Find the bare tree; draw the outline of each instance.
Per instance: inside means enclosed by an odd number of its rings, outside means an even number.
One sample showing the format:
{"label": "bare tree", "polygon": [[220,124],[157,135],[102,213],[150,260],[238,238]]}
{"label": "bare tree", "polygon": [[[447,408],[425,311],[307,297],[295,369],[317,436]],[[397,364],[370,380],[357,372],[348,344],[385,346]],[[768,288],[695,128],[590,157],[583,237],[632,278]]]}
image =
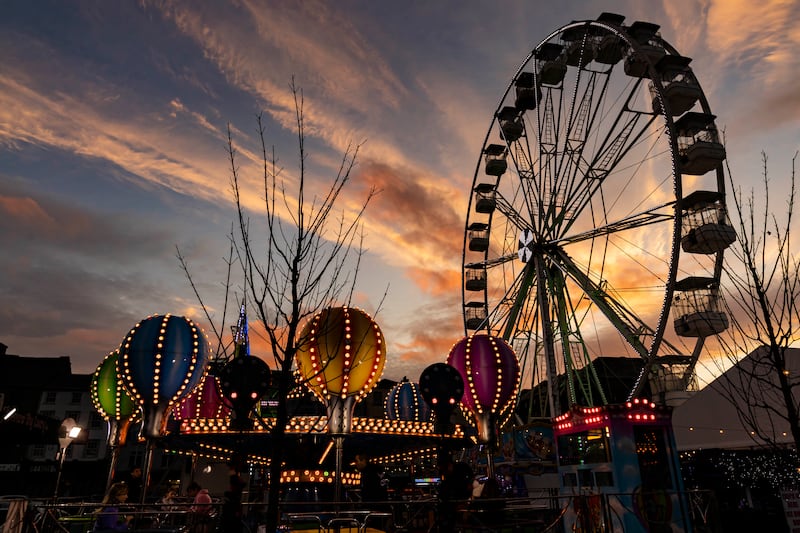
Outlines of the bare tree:
{"label": "bare tree", "polygon": [[[230,289],[230,266],[237,262],[242,266],[245,283],[244,290],[248,311],[254,313],[271,350],[274,366],[273,383],[277,390],[276,418],[271,430],[269,490],[266,524],[266,531],[277,531],[281,470],[287,447],[285,429],[291,416],[287,399],[295,384],[293,368],[296,353],[303,340],[297,337],[306,320],[327,307],[349,304],[356,285],[361,259],[364,253],[362,223],[364,212],[377,191],[371,187],[353,213],[338,209],[344,188],[350,180],[361,145],[348,145],[335,176],[322,195],[312,194],[312,184],[306,177],[305,129],[302,92],[292,80],[290,89],[294,98],[295,120],[299,150],[299,173],[289,177],[279,165],[274,148],[268,149],[262,115],[257,116],[258,133],[262,155],[262,191],[264,202],[259,211],[248,209],[244,201],[244,181],[238,165],[237,152],[230,126],[228,130],[228,150],[232,189],[237,215],[231,237],[233,252],[227,262],[229,270],[226,292]],[[222,327],[213,330],[222,346]],[[179,251],[179,258],[191,282],[191,276]],[[196,296],[200,297],[193,282]]]}
{"label": "bare tree", "polygon": [[302,91],[292,82],[290,87],[294,98],[299,156],[299,172],[293,185],[285,179],[277,162],[274,150],[268,152],[262,118],[258,116],[258,131],[262,149],[264,206],[262,226],[252,225],[242,202],[240,177],[236,161],[236,151],[229,131],[229,149],[232,187],[238,214],[239,232],[236,247],[245,272],[247,297],[267,336],[278,371],[278,403],[275,423],[272,429],[272,444],[270,470],[270,485],[266,529],[271,532],[277,530],[281,467],[285,446],[285,430],[289,417],[286,400],[293,385],[292,369],[298,345],[298,332],[307,318],[334,304],[349,304],[356,283],[361,256],[363,252],[361,222],[364,211],[376,192],[374,188],[370,189],[356,213],[335,217],[334,209],[353,171],[360,145],[347,147],[336,175],[323,196],[307,195],[305,133]]}
{"label": "bare tree", "polygon": [[747,196],[731,182],[733,202],[733,216],[738,238],[726,255],[723,270],[727,277],[723,281],[731,326],[719,339],[727,360],[737,368],[735,372],[727,372],[717,382],[718,389],[735,408],[741,422],[754,439],[777,451],[785,450],[784,431],[790,432],[796,448],[800,443],[800,365],[790,363],[791,356],[800,357],[791,345],[800,335],[800,263],[793,253],[791,234],[795,202],[795,169],[796,153],[792,161],[788,195],[776,214],[773,210],[766,154],[762,152],[763,176],[763,202],[759,202],[753,190]]}

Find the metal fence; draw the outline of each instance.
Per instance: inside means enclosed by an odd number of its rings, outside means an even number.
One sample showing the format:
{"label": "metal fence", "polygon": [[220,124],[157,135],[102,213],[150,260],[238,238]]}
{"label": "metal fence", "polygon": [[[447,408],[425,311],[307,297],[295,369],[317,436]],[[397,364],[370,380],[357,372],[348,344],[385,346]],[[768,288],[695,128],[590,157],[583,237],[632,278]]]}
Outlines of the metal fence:
{"label": "metal fence", "polygon": [[[569,531],[590,531],[594,533],[625,533],[629,518],[631,494],[572,495],[530,498],[505,498],[444,502],[432,497],[417,497],[365,504],[361,502],[282,502],[280,510],[280,531],[338,532],[359,533],[382,531],[396,533],[565,533]],[[240,530],[224,532],[219,519],[222,503],[214,500],[210,520],[199,525],[190,510],[191,502],[173,504],[168,508],[160,504],[126,505],[122,512],[135,516],[130,529],[140,533],[265,533],[266,504],[262,502],[243,503]],[[0,520],[2,533],[86,533],[92,531],[97,514],[101,507],[98,502],[75,500],[58,502],[21,499],[10,501]],[[712,493],[707,491],[688,491],[679,495],[685,504],[677,529],[699,533],[722,533],[719,511]]]}

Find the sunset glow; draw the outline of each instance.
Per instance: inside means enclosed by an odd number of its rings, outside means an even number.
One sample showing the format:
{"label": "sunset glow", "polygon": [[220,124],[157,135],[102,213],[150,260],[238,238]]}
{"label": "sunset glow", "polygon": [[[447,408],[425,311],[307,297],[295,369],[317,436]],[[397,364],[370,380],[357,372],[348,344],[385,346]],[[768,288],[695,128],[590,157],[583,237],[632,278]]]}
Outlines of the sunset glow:
{"label": "sunset glow", "polygon": [[[597,19],[599,5],[583,0],[545,9],[535,2],[471,3],[456,12],[445,5],[256,1],[197,3],[187,1],[73,4],[11,1],[0,20],[0,214],[0,339],[14,355],[71,356],[73,372],[92,373],[103,357],[118,346],[132,323],[147,315],[172,313],[189,317],[208,332],[207,321],[175,256],[178,246],[215,321],[222,321],[227,240],[235,216],[226,148],[228,126],[233,134],[255,233],[263,197],[255,114],[263,112],[268,146],[273,145],[288,184],[297,180],[299,168],[291,79],[304,91],[307,196],[325,194],[348,146],[361,145],[355,171],[338,208],[348,215],[357,211],[371,186],[381,191],[364,215],[365,249],[354,304],[371,314],[385,335],[385,378],[415,380],[428,364],[444,361],[452,344],[465,334],[462,311],[462,255],[473,180],[493,114],[522,59],[555,29],[574,20]],[[794,3],[774,0],[764,6],[742,1],[686,0],[653,3],[613,0],[601,9],[660,24],[661,35],[689,58],[722,131],[735,180],[746,191],[760,187],[760,150],[768,151],[779,177],[800,145],[800,102],[796,88],[800,40],[800,13]],[[660,312],[670,235],[664,228],[645,227],[608,240],[601,284],[645,318]],[[638,195],[651,206],[674,200],[665,153],[647,152],[643,142],[637,172],[622,173],[605,198],[607,224],[641,209],[630,200]],[[567,285],[575,312],[598,324],[592,337],[583,339],[591,355],[635,356],[593,306]],[[596,266],[600,251],[580,242],[568,248],[575,264]],[[702,257],[681,263],[678,278],[705,274],[714,266]],[[256,317],[252,317],[252,352],[273,364]],[[498,256],[518,251],[503,248],[518,237],[492,234],[491,248]],[[524,265],[516,260],[493,281],[511,284]],[[688,176],[683,185],[692,190],[708,187],[708,177]],[[590,219],[581,219],[571,233],[591,231]],[[522,368],[522,388],[530,384],[530,369]],[[666,337],[680,344],[670,325]]]}

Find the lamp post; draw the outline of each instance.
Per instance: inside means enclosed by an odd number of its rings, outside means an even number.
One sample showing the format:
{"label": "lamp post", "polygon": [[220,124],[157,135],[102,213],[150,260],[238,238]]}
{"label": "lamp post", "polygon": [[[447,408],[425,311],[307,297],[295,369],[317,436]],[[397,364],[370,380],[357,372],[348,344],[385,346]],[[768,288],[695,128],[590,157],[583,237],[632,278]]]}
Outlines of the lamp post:
{"label": "lamp post", "polygon": [[58,432],[59,448],[59,464],[58,468],[54,494],[54,503],[58,498],[58,494],[63,468],[67,448],[80,434],[82,428],[78,426],[74,419],[70,417],[63,420]]}

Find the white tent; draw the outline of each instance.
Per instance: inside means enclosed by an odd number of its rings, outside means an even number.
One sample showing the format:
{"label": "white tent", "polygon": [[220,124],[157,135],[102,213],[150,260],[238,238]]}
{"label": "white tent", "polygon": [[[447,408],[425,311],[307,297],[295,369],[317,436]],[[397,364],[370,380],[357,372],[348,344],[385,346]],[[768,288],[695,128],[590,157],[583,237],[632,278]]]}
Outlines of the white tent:
{"label": "white tent", "polygon": [[[762,347],[751,353],[707,386],[693,395],[673,410],[673,424],[676,442],[679,451],[713,448],[734,449],[761,447],[764,443],[743,426],[735,406],[724,392],[732,387],[738,391],[736,403],[740,409],[751,410],[762,422],[760,427],[769,428],[776,442],[793,445],[793,440],[787,422],[770,415],[768,409],[751,405],[744,398],[748,391],[756,389],[759,381],[773,383],[774,387],[767,398],[770,404],[781,405],[783,401],[777,386],[777,377],[764,361],[766,349]],[[800,349],[792,348],[786,353],[788,376],[791,383],[800,385]],[[800,395],[799,390],[794,401],[797,406]]]}

